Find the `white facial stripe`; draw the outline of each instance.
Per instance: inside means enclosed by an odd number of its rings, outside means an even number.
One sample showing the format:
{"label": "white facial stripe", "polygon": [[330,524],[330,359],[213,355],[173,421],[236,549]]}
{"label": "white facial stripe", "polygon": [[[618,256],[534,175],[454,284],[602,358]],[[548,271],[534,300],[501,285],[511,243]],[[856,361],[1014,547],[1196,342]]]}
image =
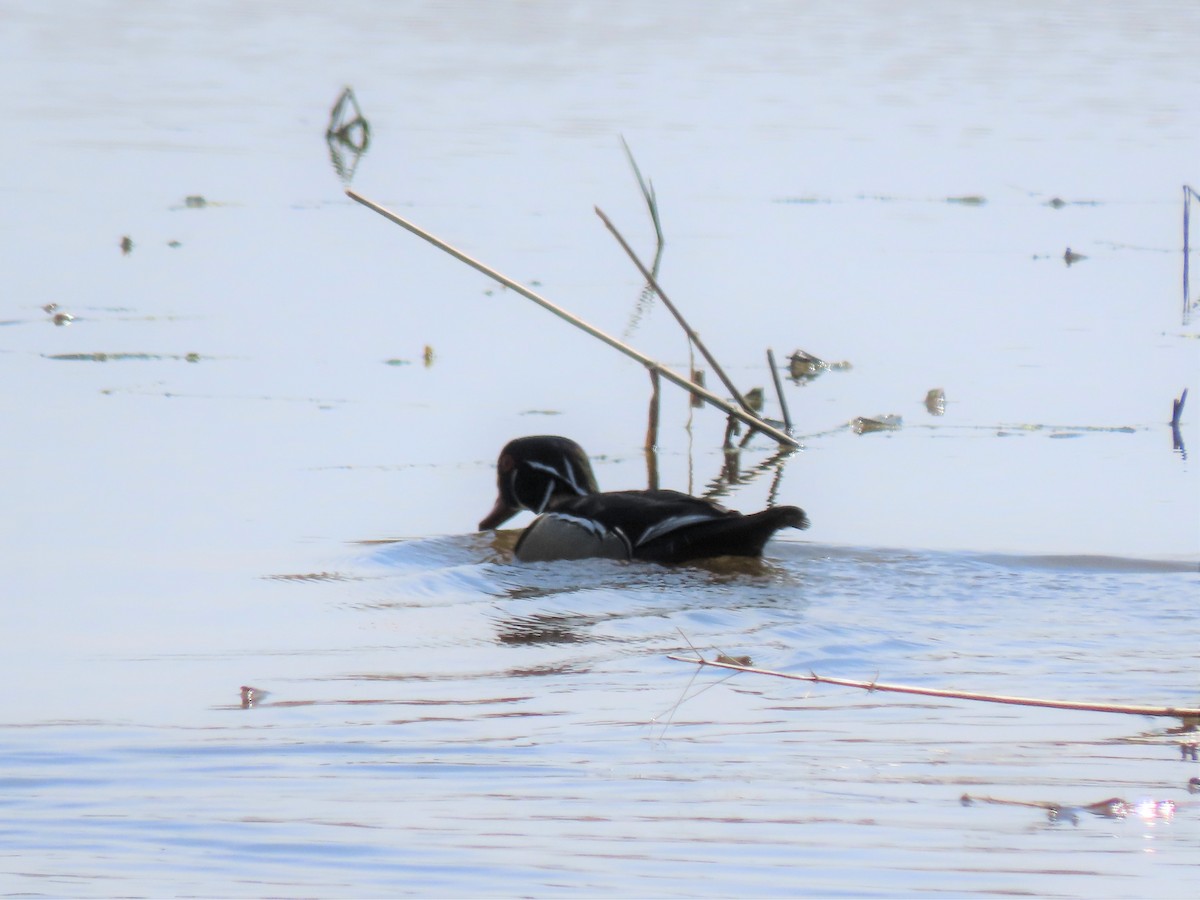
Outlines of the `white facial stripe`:
{"label": "white facial stripe", "polygon": [[540,514],[544,511],[553,493],[554,482],[552,481],[547,482],[545,493],[539,505],[534,511],[535,512]]}
{"label": "white facial stripe", "polygon": [[567,471],[567,479],[569,483],[578,495],[583,496],[586,492],[579,484],[576,478],[576,474],[569,458],[564,458],[564,464]]}
{"label": "white facial stripe", "polygon": [[640,546],[675,530],[694,524],[711,520],[718,517],[706,514],[687,514],[668,518],[650,527],[642,534],[637,543]]}
{"label": "white facial stripe", "polygon": [[523,463],[533,469],[549,473],[553,478],[565,483],[578,495],[583,496],[587,494],[586,490],[580,486],[575,476],[575,471],[569,460],[564,458],[563,461],[566,472],[561,471],[550,465],[538,461],[528,460]]}

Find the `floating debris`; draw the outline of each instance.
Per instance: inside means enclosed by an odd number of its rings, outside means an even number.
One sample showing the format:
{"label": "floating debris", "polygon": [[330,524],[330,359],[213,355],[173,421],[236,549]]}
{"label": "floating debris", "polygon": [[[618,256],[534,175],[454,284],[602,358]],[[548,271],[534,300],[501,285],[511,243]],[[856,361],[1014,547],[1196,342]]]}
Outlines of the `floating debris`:
{"label": "floating debris", "polygon": [[789,375],[794,381],[809,380],[814,379],[829,368],[829,364],[817,357],[797,348],[789,358]]}
{"label": "floating debris", "polygon": [[789,377],[796,383],[803,384],[813,380],[825,371],[847,371],[853,368],[849,361],[829,362],[815,356],[803,350],[798,349],[790,355],[788,362]]}
{"label": "floating debris", "polygon": [[752,665],[752,658],[749,656],[730,656],[723,654],[718,654],[715,661],[729,665],[734,665],[748,667]]}
{"label": "floating debris", "polygon": [[1175,801],[1149,799],[1131,802],[1115,797],[1084,805],[1074,805],[1043,801],[1025,801],[963,794],[959,802],[964,806],[972,806],[979,803],[1019,806],[1044,810],[1050,822],[1065,820],[1077,825],[1083,813],[1103,818],[1120,819],[1135,816],[1143,820],[1173,818],[1177,807]]}
{"label": "floating debris", "polygon": [[240,687],[241,708],[246,709],[251,708],[258,704],[264,698],[269,695],[268,691],[263,690],[250,686],[244,685]]}
{"label": "floating debris", "polygon": [[1070,247],[1067,247],[1063,255],[1063,260],[1068,267],[1080,261],[1087,259],[1087,256],[1073,251]]}
{"label": "floating debris", "polygon": [[998,437],[1006,437],[1021,433],[1048,432],[1048,437],[1061,437],[1070,433],[1082,435],[1088,433],[1129,434],[1136,433],[1138,429],[1132,426],[1068,426],[1039,423],[1017,423],[1000,425],[995,433]]}
{"label": "floating debris", "polygon": [[384,361],[386,365],[397,367],[410,365],[411,361],[399,358],[392,358]]}
{"label": "floating debris", "polygon": [[43,354],[43,358],[62,361],[84,361],[99,362],[122,361],[151,361],[170,360],[185,361],[191,363],[200,362],[204,357],[196,353],[189,353],[185,355],[171,354],[161,354],[130,352],[116,352],[112,353],[104,352],[83,353]]}
{"label": "floating debris", "polygon": [[930,415],[939,416],[944,415],[946,402],[944,390],[940,388],[936,388],[928,391],[925,397],[924,402],[926,408]]}
{"label": "floating debris", "polygon": [[987,202],[985,197],[977,195],[964,195],[966,196],[952,197],[945,198],[947,203],[972,206],[982,206]]}
{"label": "floating debris", "polygon": [[208,205],[208,201],[201,195],[190,195],[185,198],[185,207],[191,209],[204,208]]}
{"label": "floating debris", "polygon": [[167,242],[167,246],[173,249],[178,248],[182,246],[181,242],[177,240],[172,240]]}
{"label": "floating debris", "polygon": [[431,345],[425,345],[423,349],[423,364],[425,368],[430,368],[433,364],[435,360],[435,353]]}
{"label": "floating debris", "polygon": [[850,425],[855,434],[863,434],[884,431],[896,431],[902,426],[902,417],[894,414],[888,414],[871,417],[857,417],[851,421]]}
{"label": "floating debris", "polygon": [[127,235],[122,237],[119,245],[123,255],[129,255],[132,251],[135,245],[131,238]]}
{"label": "floating debris", "polygon": [[1074,206],[1097,206],[1101,204],[1101,201],[1091,200],[1078,200],[1068,201],[1056,196],[1045,202],[1045,205],[1055,209],[1060,209],[1069,205]]}

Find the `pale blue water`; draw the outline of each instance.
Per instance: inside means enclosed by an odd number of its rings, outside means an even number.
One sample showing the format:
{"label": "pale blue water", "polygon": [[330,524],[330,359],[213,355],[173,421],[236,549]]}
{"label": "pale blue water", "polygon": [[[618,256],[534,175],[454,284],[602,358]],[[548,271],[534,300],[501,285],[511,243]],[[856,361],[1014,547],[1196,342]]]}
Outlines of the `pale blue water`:
{"label": "pale blue water", "polygon": [[[1168,742],[1141,744],[1132,739],[1164,729],[1152,720],[880,695],[745,676],[698,675],[663,653],[689,649],[680,633],[706,652],[751,653],[757,665],[829,675],[1071,699],[1194,704],[1194,680],[1179,672],[1180,651],[1200,639],[1194,611],[1196,575],[1143,565],[817,548],[783,543],[761,567],[671,570],[603,562],[516,567],[489,561],[478,539],[398,544],[360,555],[343,578],[285,583],[295,606],[320,603],[330,635],[324,643],[273,662],[265,649],[135,660],[111,654],[91,665],[135,669],[161,682],[208,684],[213,704],[186,708],[126,697],[122,716],[63,722],[12,723],[3,732],[5,883],[17,894],[426,895],[570,894],[879,896],[1030,892],[1051,896],[1185,895],[1200,832],[1185,782],[1197,770]],[[962,793],[1082,805],[1109,798],[1174,800],[1180,805],[1171,819],[1082,817],[1078,824],[1051,823],[1042,810],[959,804]],[[239,708],[233,674],[270,674],[270,693],[253,709]]]}
{"label": "pale blue water", "polygon": [[[0,418],[5,426],[4,604],[0,605],[0,896],[927,896],[1186,897],[1195,893],[1200,827],[1173,721],[917,698],[706,671],[666,658],[677,651],[750,655],[758,666],[852,679],[1118,704],[1200,705],[1195,667],[1200,576],[1196,318],[1182,304],[1182,185],[1200,183],[1200,13],[1189,4],[790,5],[661,3],[141,4],[0,5],[6,165],[1,170]],[[503,540],[470,533],[493,499],[495,453],[516,434],[567,433],[589,449],[602,487],[644,487],[647,378],[639,368],[344,198],[324,141],[329,107],[349,82],[373,128],[353,186],[615,334],[626,334],[642,285],[591,209],[599,204],[648,258],[653,234],[617,136],[626,137],[658,193],[667,239],[661,281],[741,387],[770,386],[763,353],[801,349],[852,366],[785,389],[805,449],[774,469],[762,438],[743,451],[723,501],[749,511],[772,499],[805,507],[814,527],[771,544],[763,564],[670,568],[602,562],[511,566]],[[665,388],[658,466],[661,485],[700,493],[718,484],[724,421]],[[1051,821],[1040,807],[959,803],[963,793],[1029,802],[1175,801],[1174,815]],[[654,306],[627,339],[681,370],[689,361],[678,328]],[[845,423],[885,413],[903,417],[900,431],[856,436]],[[1190,386],[1179,448],[1172,448],[1171,401]],[[930,416],[921,400],[942,387],[946,415]],[[243,710],[241,685],[268,692]],[[56,327],[51,302],[75,319]],[[1089,258],[1067,268],[1067,246]]]}

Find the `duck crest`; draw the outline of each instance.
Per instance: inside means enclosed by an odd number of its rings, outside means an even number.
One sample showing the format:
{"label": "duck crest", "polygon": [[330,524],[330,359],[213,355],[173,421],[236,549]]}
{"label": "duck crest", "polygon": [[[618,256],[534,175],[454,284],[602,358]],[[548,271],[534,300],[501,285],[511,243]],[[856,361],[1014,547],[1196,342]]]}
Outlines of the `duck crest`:
{"label": "duck crest", "polygon": [[481,530],[494,529],[523,509],[539,516],[522,534],[513,553],[519,561],[533,561],[598,557],[674,563],[720,555],[757,556],[774,533],[783,527],[807,528],[809,523],[804,511],[794,506],[774,507],[749,516],[727,509],[712,501],[669,490],[600,492],[586,454],[577,443],[564,437],[544,435],[513,439],[502,450],[497,463],[498,496],[492,511],[478,524]]}

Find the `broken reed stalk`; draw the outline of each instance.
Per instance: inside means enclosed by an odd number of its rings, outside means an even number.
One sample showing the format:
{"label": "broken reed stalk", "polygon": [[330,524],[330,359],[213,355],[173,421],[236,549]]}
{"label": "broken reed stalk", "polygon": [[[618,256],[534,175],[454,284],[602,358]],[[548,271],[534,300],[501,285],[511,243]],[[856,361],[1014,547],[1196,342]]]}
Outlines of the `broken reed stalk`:
{"label": "broken reed stalk", "polygon": [[784,430],[791,434],[792,428],[792,424],[774,355],[772,349],[768,348],[766,352],[769,368],[773,379],[781,409],[784,423]]}
{"label": "broken reed stalk", "polygon": [[756,416],[733,406],[712,392],[694,384],[668,367],[654,360],[556,305],[524,286],[475,259],[429,232],[422,229],[393,212],[350,189],[345,190],[346,195],[497,282],[532,301],[557,316],[637,361],[651,371],[657,371],[660,376],[772,438],[780,444],[796,450],[801,444],[790,436],[762,421]]}
{"label": "broken reed stalk", "polygon": [[652,272],[643,264],[629,245],[604,213],[596,206],[595,212],[613,235],[649,284],[678,322],[689,339],[703,355],[742,410],[758,419],[757,415],[731,381],[696,333],[661,288]]}
{"label": "broken reed stalk", "polygon": [[1066,710],[1178,718],[1186,721],[1200,718],[1200,708],[1171,707],[1093,703],[1020,697],[918,687],[822,676],[812,673],[805,675],[788,673],[731,663],[668,654],[668,659],[700,665],[812,683],[828,684],[867,690],[954,699]]}

